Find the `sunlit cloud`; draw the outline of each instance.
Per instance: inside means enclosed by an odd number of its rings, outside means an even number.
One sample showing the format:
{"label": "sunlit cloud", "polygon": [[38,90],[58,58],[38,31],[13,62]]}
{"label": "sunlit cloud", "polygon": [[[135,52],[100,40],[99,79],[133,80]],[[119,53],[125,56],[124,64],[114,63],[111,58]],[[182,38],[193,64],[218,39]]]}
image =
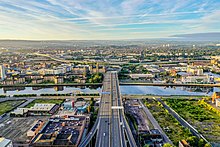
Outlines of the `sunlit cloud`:
{"label": "sunlit cloud", "polygon": [[0,39],[48,39],[46,40],[55,39],[71,39],[75,40],[82,39],[124,39],[153,38],[168,37],[177,34],[206,33],[204,32],[220,32],[219,24],[220,12],[220,4],[219,0],[188,0],[184,1],[180,0],[173,0],[172,2],[169,0],[72,0],[9,0],[0,0]]}

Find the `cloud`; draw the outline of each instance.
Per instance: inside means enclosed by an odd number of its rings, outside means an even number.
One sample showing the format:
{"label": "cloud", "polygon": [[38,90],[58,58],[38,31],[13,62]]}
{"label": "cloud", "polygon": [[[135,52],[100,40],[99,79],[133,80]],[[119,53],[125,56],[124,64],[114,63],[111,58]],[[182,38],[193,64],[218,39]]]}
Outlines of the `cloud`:
{"label": "cloud", "polygon": [[219,24],[220,10],[219,12],[220,2],[217,0],[188,0],[184,1],[180,0],[173,0],[172,3],[168,0],[33,0],[29,1],[23,0],[0,0],[0,25],[0,38],[45,39],[94,39],[133,38],[143,38],[158,35],[158,37],[166,37],[174,34],[189,33],[197,33],[206,30],[206,32],[215,32],[220,31]]}
{"label": "cloud", "polygon": [[198,40],[213,41],[219,41],[220,39],[220,32],[210,32],[208,33],[200,33],[184,34],[180,34],[169,36],[172,37],[173,37],[184,40]]}

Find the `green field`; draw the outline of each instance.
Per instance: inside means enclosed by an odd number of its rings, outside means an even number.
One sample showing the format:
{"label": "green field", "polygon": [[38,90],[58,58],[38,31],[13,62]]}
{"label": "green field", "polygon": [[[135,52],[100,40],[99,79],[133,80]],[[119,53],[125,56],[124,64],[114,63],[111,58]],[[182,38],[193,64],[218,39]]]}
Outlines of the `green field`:
{"label": "green field", "polygon": [[187,129],[181,126],[181,125],[173,116],[169,114],[167,110],[163,108],[162,104],[161,104],[155,100],[151,99],[147,99],[149,100],[144,100],[144,103],[148,108],[152,114],[158,122],[161,127],[173,143],[174,145],[178,146],[178,141],[184,139],[186,139],[192,136],[191,132]]}
{"label": "green field", "polygon": [[34,106],[35,103],[47,103],[51,104],[49,103],[56,104],[60,104],[64,102],[64,99],[37,99],[33,101],[26,106],[26,108],[30,108],[30,107]]}
{"label": "green field", "polygon": [[0,103],[0,115],[1,115],[8,112],[12,110],[24,102],[26,101],[24,100],[12,100],[14,101],[10,100],[12,101],[5,101]]}
{"label": "green field", "polygon": [[192,125],[207,139],[211,142],[213,142],[220,143],[220,112],[216,109],[211,106],[202,100],[199,101],[195,100],[168,99],[164,99],[164,101],[180,115],[185,119]]}

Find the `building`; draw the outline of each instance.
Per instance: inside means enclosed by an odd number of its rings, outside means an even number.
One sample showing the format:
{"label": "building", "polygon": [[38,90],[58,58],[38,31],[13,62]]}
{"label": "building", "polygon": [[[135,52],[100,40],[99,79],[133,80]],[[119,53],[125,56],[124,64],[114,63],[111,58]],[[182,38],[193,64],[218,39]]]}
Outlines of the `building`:
{"label": "building", "polygon": [[203,75],[203,69],[199,66],[194,66],[191,65],[187,66],[187,73],[190,75]]}
{"label": "building", "polygon": [[28,115],[50,115],[54,114],[58,109],[60,107],[56,104],[50,104],[38,103],[34,103],[36,104],[32,107],[28,109]]}
{"label": "building", "polygon": [[154,78],[154,75],[152,74],[129,74],[130,78],[133,79],[145,79]]}
{"label": "building", "polygon": [[89,103],[85,101],[77,101],[76,103],[75,101],[74,107],[76,107],[77,111],[77,112],[84,113],[87,111],[87,107],[89,106]]}
{"label": "building", "polygon": [[6,76],[6,71],[4,66],[2,65],[0,65],[0,74],[1,80],[5,80]]}
{"label": "building", "polygon": [[51,118],[41,131],[41,132],[37,134],[34,138],[31,143],[31,145],[36,146],[58,146],[56,147],[63,146],[71,146],[75,147],[79,144],[83,134],[85,127],[87,123],[87,118],[84,116],[78,116],[72,115],[74,116],[69,116],[65,115],[64,117],[58,116],[60,117],[52,118]]}
{"label": "building", "polygon": [[93,73],[91,74],[96,73],[105,73],[106,71],[106,69],[104,65],[99,65],[98,63],[95,65],[90,65],[89,68],[90,73]]}
{"label": "building", "polygon": [[214,92],[212,96],[212,103],[215,103],[215,100],[220,99],[220,92]]}
{"label": "building", "polygon": [[0,147],[13,147],[12,141],[3,137],[0,137]]}
{"label": "building", "polygon": [[38,120],[38,121],[34,123],[33,127],[32,127],[27,131],[27,135],[29,138],[33,138],[34,136],[38,134],[38,133],[42,128],[44,124],[45,123],[41,120]]}
{"label": "building", "polygon": [[74,106],[74,104],[75,106],[74,101],[66,101],[68,102],[64,102],[62,105],[63,109],[66,110],[75,110]]}
{"label": "building", "polygon": [[42,69],[38,70],[38,73],[42,75],[55,75],[64,74],[65,73],[65,69],[63,68],[57,68],[53,69]]}
{"label": "building", "polygon": [[208,75],[202,75],[198,76],[194,75],[183,75],[181,79],[182,83],[196,83],[200,84],[204,83],[202,84],[206,83],[210,83],[214,82],[214,79],[213,80],[213,81],[212,81],[210,76]]}
{"label": "building", "polygon": [[68,101],[62,104],[64,110],[70,110],[75,111],[75,110],[80,113],[85,113],[86,112],[89,105],[89,103],[85,101],[75,101],[77,102],[72,101]]}
{"label": "building", "polygon": [[9,114],[12,116],[32,116],[35,115],[33,116],[37,115],[35,116],[40,115],[51,115],[55,113],[59,108],[59,105],[55,104],[50,104],[38,103],[34,103],[36,104],[32,107],[28,108],[18,108],[14,110],[14,111]]}
{"label": "building", "polygon": [[55,84],[59,84],[64,83],[64,78],[62,77],[56,77],[58,76],[54,77],[54,82]]}

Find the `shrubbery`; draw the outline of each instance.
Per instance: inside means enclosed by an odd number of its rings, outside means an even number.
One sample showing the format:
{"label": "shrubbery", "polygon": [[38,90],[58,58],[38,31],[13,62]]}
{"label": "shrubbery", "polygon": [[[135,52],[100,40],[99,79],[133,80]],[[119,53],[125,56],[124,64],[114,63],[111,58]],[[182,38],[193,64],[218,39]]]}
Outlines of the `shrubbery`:
{"label": "shrubbery", "polygon": [[36,94],[21,94],[17,95],[13,95],[13,97],[36,97],[38,95]]}

